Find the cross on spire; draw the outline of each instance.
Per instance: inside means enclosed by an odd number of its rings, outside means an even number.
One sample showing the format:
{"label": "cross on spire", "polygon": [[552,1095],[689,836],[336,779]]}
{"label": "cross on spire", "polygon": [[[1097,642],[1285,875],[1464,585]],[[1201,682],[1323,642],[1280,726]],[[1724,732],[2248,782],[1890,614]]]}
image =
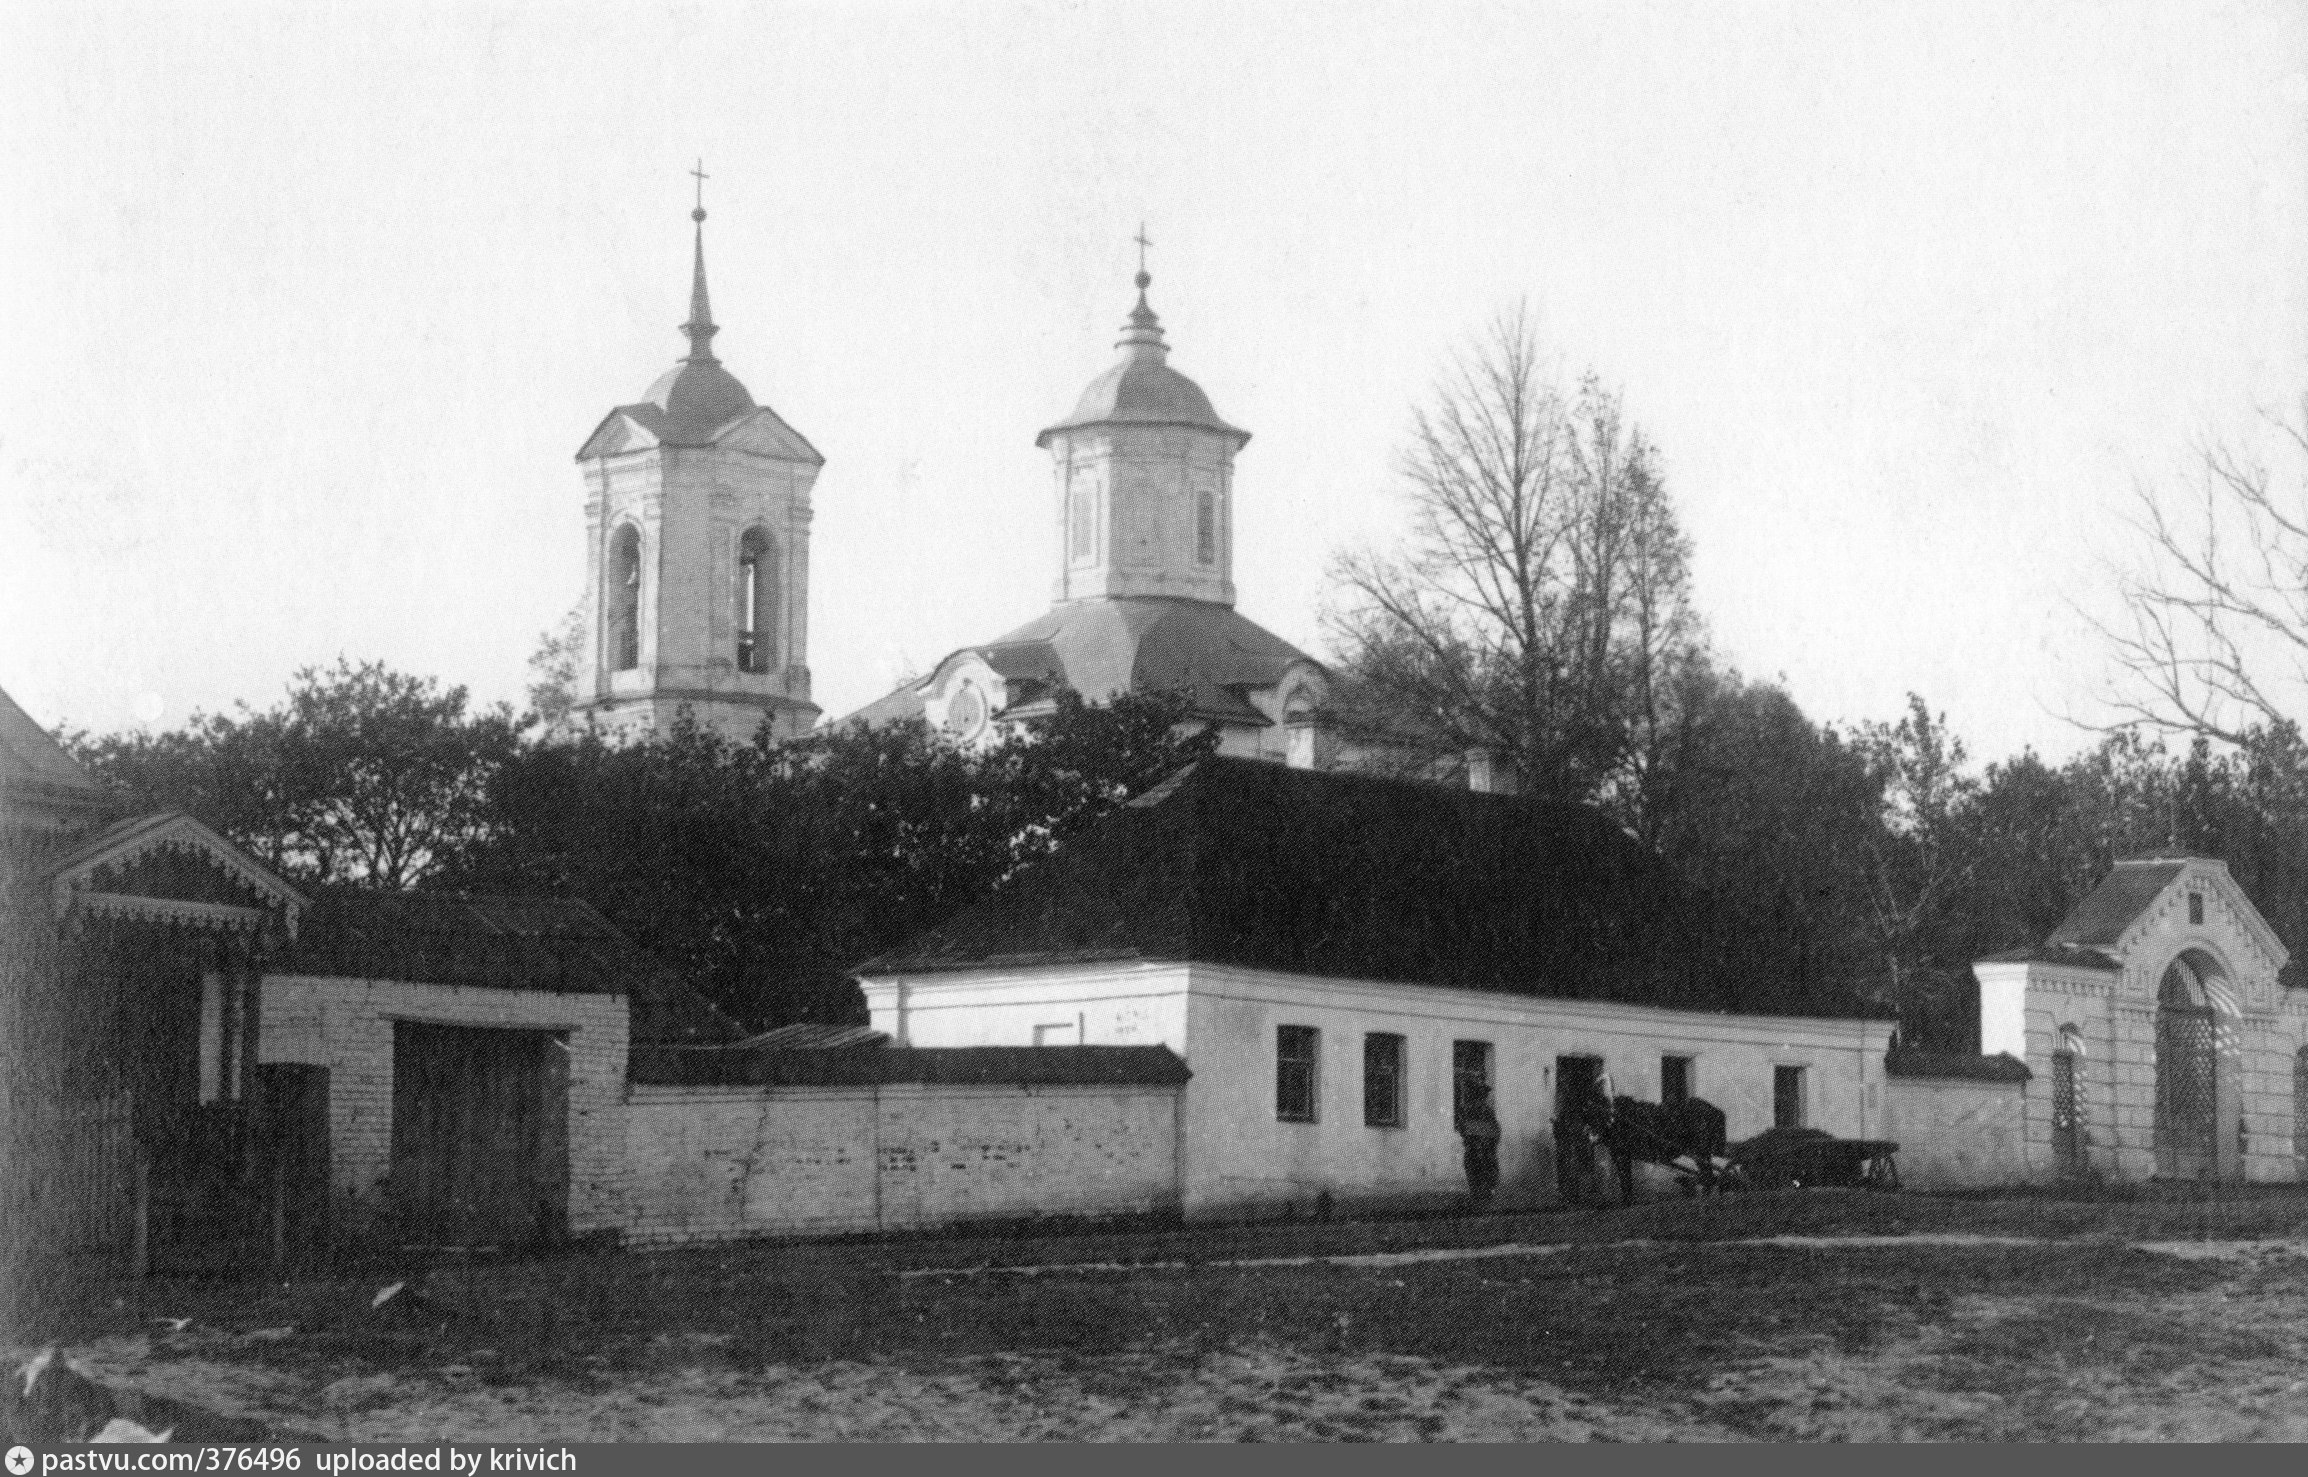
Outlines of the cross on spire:
{"label": "cross on spire", "polygon": [[700,157],[695,168],[690,172],[696,181],[696,201],[692,220],[702,221],[706,214],[702,205],[702,184],[710,177],[702,170],[702,158]]}
{"label": "cross on spire", "polygon": [[1139,249],[1138,281],[1137,285],[1142,289],[1150,283],[1150,276],[1147,271],[1146,251],[1152,244],[1146,232],[1145,223],[1142,219],[1137,234],[1134,239]]}

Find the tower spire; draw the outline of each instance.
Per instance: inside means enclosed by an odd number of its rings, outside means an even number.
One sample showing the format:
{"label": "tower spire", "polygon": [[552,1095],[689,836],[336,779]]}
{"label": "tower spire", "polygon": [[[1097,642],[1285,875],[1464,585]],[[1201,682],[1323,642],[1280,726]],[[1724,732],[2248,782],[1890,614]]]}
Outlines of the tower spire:
{"label": "tower spire", "polygon": [[711,318],[702,240],[702,225],[708,215],[702,204],[702,184],[709,176],[703,171],[701,157],[691,172],[697,183],[696,203],[691,214],[695,227],[695,239],[692,296],[689,319],[680,328],[690,338],[691,350],[686,362],[709,364],[718,363],[711,350],[711,339],[719,331]]}
{"label": "tower spire", "polygon": [[1152,245],[1142,220],[1135,240],[1139,250],[1139,268],[1134,279],[1139,295],[1117,347],[1122,348],[1128,357],[1135,359],[1151,359],[1158,365],[1165,360],[1167,349],[1158,318],[1147,302],[1146,291],[1152,280],[1146,266],[1146,251]]}

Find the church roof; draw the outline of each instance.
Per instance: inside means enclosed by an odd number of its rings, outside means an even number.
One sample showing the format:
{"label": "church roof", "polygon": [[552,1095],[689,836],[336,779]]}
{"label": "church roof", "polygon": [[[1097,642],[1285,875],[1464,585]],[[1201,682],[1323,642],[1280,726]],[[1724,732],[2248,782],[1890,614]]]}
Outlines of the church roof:
{"label": "church roof", "polygon": [[[988,642],[958,649],[938,664],[937,675],[975,655],[1012,685],[1008,718],[1029,717],[1057,686],[1068,686],[1089,701],[1104,701],[1123,691],[1182,693],[1197,717],[1264,724],[1269,721],[1245,693],[1277,686],[1294,665],[1321,666],[1294,646],[1225,605],[1173,597],[1112,597],[1061,603],[1039,617]],[[872,726],[922,716],[931,678],[909,682],[844,719]]]}
{"label": "church roof", "polygon": [[1879,1016],[1845,991],[1804,980],[1793,952],[1761,939],[1596,811],[1583,807],[1246,760],[1210,757],[1187,768],[1001,884],[991,896],[899,949],[858,967],[865,976],[1098,961],[1201,962],[1335,978],[1746,1014],[1847,1018]]}
{"label": "church roof", "polygon": [[1103,424],[1179,425],[1209,429],[1235,438],[1238,446],[1250,440],[1250,434],[1219,419],[1206,393],[1191,380],[1166,364],[1167,349],[1158,320],[1143,294],[1151,279],[1141,270],[1136,281],[1141,293],[1117,347],[1122,350],[1122,359],[1091,382],[1069,416],[1038,434],[1036,445],[1045,447],[1053,436],[1065,431]]}

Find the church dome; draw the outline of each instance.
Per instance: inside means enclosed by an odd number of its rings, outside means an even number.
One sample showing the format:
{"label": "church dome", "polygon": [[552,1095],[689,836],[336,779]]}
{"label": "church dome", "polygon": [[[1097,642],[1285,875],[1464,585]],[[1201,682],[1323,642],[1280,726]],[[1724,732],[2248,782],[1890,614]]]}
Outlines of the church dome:
{"label": "church dome", "polygon": [[664,426],[659,438],[674,444],[707,444],[716,432],[737,417],[757,407],[746,387],[718,361],[689,359],[677,363],[650,386],[643,399],[664,411]]}
{"label": "church dome", "polygon": [[1117,347],[1122,350],[1121,360],[1089,384],[1070,416],[1040,433],[1036,445],[1046,447],[1053,436],[1066,431],[1107,424],[1171,425],[1198,427],[1235,438],[1238,447],[1249,440],[1249,433],[1220,420],[1205,392],[1191,380],[1166,364],[1167,348],[1158,319],[1144,297],[1151,277],[1141,270],[1135,281],[1141,292]]}

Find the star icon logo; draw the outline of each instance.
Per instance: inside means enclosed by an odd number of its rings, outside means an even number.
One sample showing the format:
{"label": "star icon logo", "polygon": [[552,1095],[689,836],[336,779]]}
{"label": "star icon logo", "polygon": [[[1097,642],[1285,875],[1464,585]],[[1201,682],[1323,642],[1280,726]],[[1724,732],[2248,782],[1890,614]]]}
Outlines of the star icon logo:
{"label": "star icon logo", "polygon": [[34,1464],[34,1455],[31,1450],[21,1444],[9,1447],[5,1457],[6,1470],[13,1477],[23,1477],[31,1471]]}

